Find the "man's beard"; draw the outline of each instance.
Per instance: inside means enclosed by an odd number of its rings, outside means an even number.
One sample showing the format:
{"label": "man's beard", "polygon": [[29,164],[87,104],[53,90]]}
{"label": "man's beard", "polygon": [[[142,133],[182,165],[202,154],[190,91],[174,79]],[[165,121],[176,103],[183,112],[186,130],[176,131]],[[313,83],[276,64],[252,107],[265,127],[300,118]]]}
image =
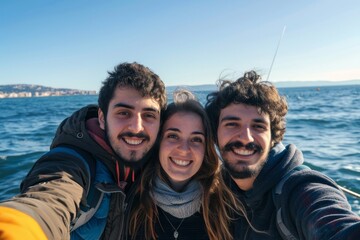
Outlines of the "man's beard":
{"label": "man's beard", "polygon": [[239,160],[237,163],[233,164],[228,163],[231,162],[223,157],[223,162],[224,166],[231,176],[235,179],[245,179],[253,177],[258,175],[265,163],[265,162],[258,166],[254,169],[251,169],[247,166],[243,167],[241,170],[237,170],[235,165],[239,162]]}
{"label": "man's beard", "polygon": [[[245,179],[253,177],[258,175],[265,163],[265,161],[261,164],[252,169],[248,166],[246,166],[246,161],[243,162],[245,166],[241,167],[241,170],[237,169],[237,165],[242,163],[242,161],[238,160],[234,163],[232,163],[227,159],[223,157],[223,162],[224,166],[232,177],[235,179]],[[242,143],[238,141],[234,142],[232,142],[225,145],[221,150],[222,156],[226,155],[224,153],[233,151],[233,148],[238,148],[242,147],[250,151],[254,150],[259,153],[262,153],[263,151],[262,147],[252,142],[245,145]]]}
{"label": "man's beard", "polygon": [[125,160],[122,156],[118,155],[121,160],[124,164],[124,165],[129,167],[132,169],[136,170],[140,169],[145,166],[149,159],[156,157],[154,154],[155,153],[154,148],[150,148],[150,150],[143,154],[143,155],[139,160],[135,161],[129,161]]}
{"label": "man's beard", "polygon": [[[109,129],[106,122],[105,123],[105,139],[107,143],[118,157],[123,164],[135,170],[140,168],[144,166],[148,159],[152,156],[153,152],[153,148],[147,149],[145,149],[141,157],[139,158],[136,157],[137,152],[135,151],[130,151],[130,156],[131,157],[127,158],[123,155],[119,149],[112,147],[117,144],[112,144],[111,138],[109,134]],[[128,132],[127,133],[123,133],[117,136],[116,135],[117,140],[122,141],[121,138],[125,136],[134,137],[145,138],[145,141],[149,141],[149,136],[143,133],[135,134]]]}

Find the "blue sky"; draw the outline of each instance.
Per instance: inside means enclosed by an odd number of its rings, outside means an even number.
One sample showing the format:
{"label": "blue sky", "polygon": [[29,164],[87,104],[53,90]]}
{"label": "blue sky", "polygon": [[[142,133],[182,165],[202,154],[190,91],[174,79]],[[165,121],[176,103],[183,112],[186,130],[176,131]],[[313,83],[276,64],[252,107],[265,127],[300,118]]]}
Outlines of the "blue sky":
{"label": "blue sky", "polygon": [[194,1],[144,0],[123,1],[47,0],[2,0],[0,4],[0,85],[24,83],[37,84],[54,87],[63,87],[98,91],[109,70],[119,63],[136,61],[149,67],[161,77],[167,86],[184,85],[214,84],[220,76],[240,77],[247,70],[258,70],[266,78],[284,27],[286,27],[271,73],[269,80],[275,82],[282,81],[345,80],[360,79],[360,0],[327,0],[279,1],[259,0],[225,1],[198,0]]}

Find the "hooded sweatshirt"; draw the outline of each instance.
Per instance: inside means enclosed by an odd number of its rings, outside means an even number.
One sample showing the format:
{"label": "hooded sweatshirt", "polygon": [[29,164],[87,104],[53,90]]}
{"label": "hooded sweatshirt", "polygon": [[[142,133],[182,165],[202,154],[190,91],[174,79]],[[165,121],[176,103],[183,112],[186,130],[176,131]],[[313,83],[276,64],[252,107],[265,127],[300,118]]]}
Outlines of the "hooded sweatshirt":
{"label": "hooded sweatshirt", "polygon": [[[8,211],[19,211],[25,215],[25,218],[33,218],[32,224],[36,226],[39,225],[48,239],[70,239],[70,223],[76,218],[79,212],[80,203],[84,203],[86,199],[89,182],[89,175],[88,166],[83,162],[76,158],[69,158],[61,154],[53,154],[48,157],[45,153],[35,164],[21,184],[21,193],[18,195],[0,204],[0,209]],[[77,111],[71,116],[63,121],[58,128],[50,148],[61,146],[69,146],[73,149],[86,152],[91,155],[105,167],[110,177],[117,187],[122,189],[127,193],[132,192],[133,188],[134,174],[130,169],[125,167],[122,160],[115,154],[106,142],[104,132],[100,129],[97,119],[98,107],[95,105],[90,105]],[[107,217],[107,223],[102,235],[102,239],[121,239],[121,233],[124,222],[125,199],[123,194],[116,193],[111,195],[109,215]],[[29,232],[34,232],[35,227],[31,225],[27,225],[29,229],[23,229],[27,227],[18,223],[22,221],[22,218],[16,217],[9,217],[9,213],[6,218],[2,218],[0,213],[0,228],[3,221],[8,225],[10,223],[19,229]],[[7,229],[0,229],[6,235]],[[40,232],[38,236],[43,236]],[[15,237],[10,239],[20,239]]]}
{"label": "hooded sweatshirt", "polygon": [[[293,171],[283,187],[281,198],[282,218],[285,225],[297,239],[324,239],[328,240],[333,239],[360,239],[360,217],[351,211],[351,207],[342,191],[339,189],[334,181],[319,172],[310,170]],[[264,166],[253,184],[253,188],[247,191],[241,190],[232,179],[226,170],[223,171],[225,179],[227,183],[242,202],[246,208],[247,214],[251,224],[256,230],[252,229],[244,217],[239,216],[233,223],[233,227],[234,239],[282,239],[277,227],[276,210],[272,194],[273,190],[285,175],[297,166],[303,164],[303,156],[300,150],[291,144],[285,147],[280,143],[271,149],[269,156]]]}

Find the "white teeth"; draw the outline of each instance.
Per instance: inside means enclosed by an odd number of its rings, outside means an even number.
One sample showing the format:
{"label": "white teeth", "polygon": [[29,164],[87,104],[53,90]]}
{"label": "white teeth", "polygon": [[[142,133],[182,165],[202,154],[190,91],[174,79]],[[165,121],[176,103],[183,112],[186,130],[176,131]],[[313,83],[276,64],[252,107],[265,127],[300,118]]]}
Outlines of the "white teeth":
{"label": "white teeth", "polygon": [[179,160],[177,159],[172,159],[172,161],[181,166],[186,166],[190,164],[190,161]]}
{"label": "white teeth", "polygon": [[249,151],[251,150],[239,149],[233,149],[234,152],[239,155],[243,155],[246,156],[251,155],[255,152],[253,150]]}
{"label": "white teeth", "polygon": [[124,141],[129,144],[132,145],[138,145],[142,143],[144,141],[142,140],[136,140],[132,139],[124,138]]}

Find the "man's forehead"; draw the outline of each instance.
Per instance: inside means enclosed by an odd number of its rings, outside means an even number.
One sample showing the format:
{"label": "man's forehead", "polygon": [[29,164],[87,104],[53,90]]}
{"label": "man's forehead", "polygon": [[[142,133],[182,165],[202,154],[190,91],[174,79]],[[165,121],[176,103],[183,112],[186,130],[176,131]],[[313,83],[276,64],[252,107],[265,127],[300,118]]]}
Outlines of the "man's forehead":
{"label": "man's forehead", "polygon": [[121,87],[123,88],[118,88],[112,100],[111,99],[112,104],[110,104],[114,107],[123,107],[132,109],[143,110],[150,110],[152,109],[158,111],[156,112],[160,112],[160,105],[158,101],[154,98],[150,96],[142,96],[140,92],[133,88],[129,88]]}
{"label": "man's forehead", "polygon": [[220,119],[225,118],[240,118],[240,119],[244,117],[248,118],[249,117],[253,117],[260,118],[269,119],[269,114],[265,112],[262,112],[260,108],[255,106],[249,105],[242,103],[233,103],[220,110]]}

